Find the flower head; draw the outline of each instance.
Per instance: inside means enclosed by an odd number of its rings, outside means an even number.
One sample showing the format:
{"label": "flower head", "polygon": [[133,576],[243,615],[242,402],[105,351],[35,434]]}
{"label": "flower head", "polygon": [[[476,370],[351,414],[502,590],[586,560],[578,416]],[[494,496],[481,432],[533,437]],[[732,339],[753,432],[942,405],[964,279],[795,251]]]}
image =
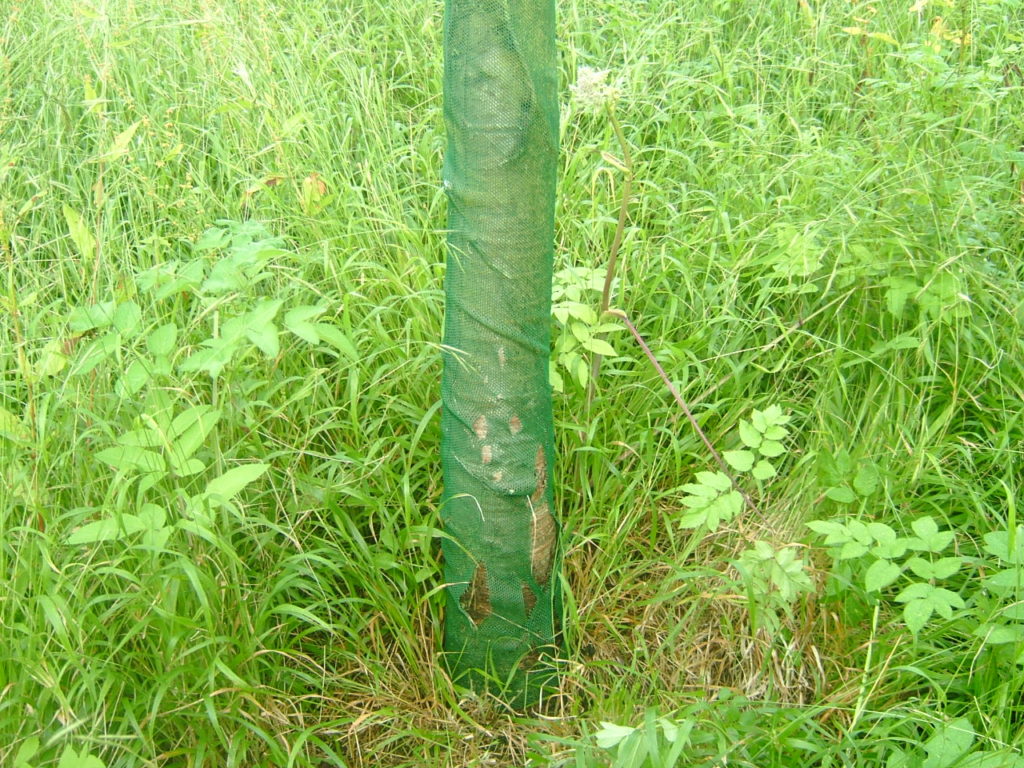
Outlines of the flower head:
{"label": "flower head", "polygon": [[608,106],[614,106],[621,93],[620,82],[608,83],[608,76],[611,70],[600,70],[582,65],[578,70],[576,83],[570,87],[573,99],[583,111],[596,112]]}

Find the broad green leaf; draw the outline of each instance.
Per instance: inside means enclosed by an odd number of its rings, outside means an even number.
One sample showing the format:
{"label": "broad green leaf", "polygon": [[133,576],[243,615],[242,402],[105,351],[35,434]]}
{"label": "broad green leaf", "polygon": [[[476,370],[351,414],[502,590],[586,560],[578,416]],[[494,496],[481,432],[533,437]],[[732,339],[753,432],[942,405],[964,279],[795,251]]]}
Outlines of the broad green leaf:
{"label": "broad green leaf", "polygon": [[861,542],[855,540],[851,540],[844,543],[840,548],[836,557],[840,560],[844,560],[860,558],[869,551],[868,546]]}
{"label": "broad green leaf", "polygon": [[44,347],[36,364],[33,369],[33,374],[37,380],[58,375],[67,366],[68,358],[63,351],[63,343],[60,339],[56,338],[48,342]]}
{"label": "broad green leaf", "polygon": [[1024,586],[1024,569],[1018,568],[1012,568],[999,571],[986,578],[984,582],[988,587],[994,587],[998,589],[1015,589]]}
{"label": "broad green leaf", "polygon": [[709,486],[720,492],[729,491],[732,487],[732,483],[729,477],[720,472],[712,472],[702,471],[696,473],[696,479],[700,484]]}
{"label": "broad green leaf", "polygon": [[765,412],[761,411],[757,409],[753,409],[751,416],[751,420],[752,426],[756,429],[759,434],[763,434],[772,423],[766,418]]}
{"label": "broad green leaf", "polygon": [[76,364],[72,369],[69,375],[74,376],[80,376],[88,374],[108,358],[120,347],[121,339],[120,333],[116,331],[111,331],[96,339],[86,346]]}
{"label": "broad green leaf", "polygon": [[122,397],[130,397],[138,393],[148,382],[151,376],[149,368],[143,361],[136,358],[128,367],[119,379],[117,384],[118,390],[118,394]]}
{"label": "broad green leaf", "polygon": [[585,345],[591,339],[592,335],[588,325],[581,323],[571,323],[569,326],[570,331],[577,340]]}
{"label": "broad green leaf", "polygon": [[700,499],[709,500],[718,496],[722,491],[709,485],[694,483],[696,484],[685,484],[680,488],[684,492]]}
{"label": "broad green leaf", "polygon": [[618,725],[608,722],[601,722],[601,729],[594,734],[595,740],[599,747],[606,749],[613,749],[634,733],[636,729],[631,727]]}
{"label": "broad green leaf", "polygon": [[83,259],[90,260],[96,258],[96,241],[83,218],[79,213],[65,204],[62,209],[70,235],[77,248],[79,254]]}
{"label": "broad green leaf", "polygon": [[904,607],[903,614],[906,625],[914,635],[918,635],[934,612],[933,606],[928,600],[910,600]]}
{"label": "broad green leaf", "polygon": [[765,460],[762,459],[755,464],[751,471],[752,476],[757,480],[762,481],[767,480],[773,477],[777,474],[774,466]]}
{"label": "broad green leaf", "polygon": [[774,458],[780,456],[785,452],[785,448],[783,444],[779,442],[771,440],[764,440],[758,449],[761,455],[767,458]]}
{"label": "broad green leaf", "polygon": [[806,523],[806,526],[817,533],[827,536],[830,540],[826,541],[826,544],[833,544],[848,540],[848,533],[845,525],[836,521],[826,521],[814,520]]}
{"label": "broad green leaf", "polygon": [[222,501],[231,501],[238,493],[265,473],[270,465],[262,463],[252,463],[233,468],[216,478],[210,481],[205,490],[205,495],[218,497]]}
{"label": "broad green leaf", "polygon": [[549,364],[549,381],[553,390],[558,393],[564,393],[564,382],[560,374],[557,369],[556,363],[552,360]]}
{"label": "broad green leaf", "polygon": [[0,406],[0,435],[17,442],[20,442],[28,438],[28,431],[25,427],[20,417]]}
{"label": "broad green leaf", "polygon": [[581,387],[586,387],[590,377],[590,369],[585,360],[581,358],[578,358],[575,363],[575,370],[576,378]]}
{"label": "broad green leaf", "polygon": [[151,427],[143,429],[137,429],[122,433],[116,440],[118,445],[140,448],[155,448],[163,445],[163,439],[158,431]]}
{"label": "broad green leaf", "polygon": [[766,429],[763,436],[766,440],[780,441],[788,437],[789,431],[783,427],[777,424],[773,424]]}
{"label": "broad green leaf", "polygon": [[983,538],[985,542],[984,550],[1008,564],[1015,564],[1024,565],[1024,526],[1018,526],[1011,541],[1010,531],[1006,530],[996,531],[985,534]]}
{"label": "broad green leaf", "polygon": [[303,322],[301,323],[294,323],[288,327],[291,332],[308,343],[316,345],[320,343],[320,335],[317,330],[316,324]]}
{"label": "broad green leaf", "polygon": [[754,465],[755,457],[752,452],[744,450],[735,450],[733,451],[725,451],[722,455],[724,460],[734,469],[740,472],[749,472]]}
{"label": "broad green leaf", "polygon": [[932,563],[932,568],[933,578],[941,580],[950,578],[959,571],[963,561],[961,557],[949,557],[942,558]]}
{"label": "broad green leaf", "polygon": [[142,473],[161,473],[166,472],[166,466],[162,456],[152,451],[132,446],[122,446],[118,445],[101,451],[95,455],[96,459],[109,465],[116,470],[135,469]]}
{"label": "broad green leaf", "polygon": [[316,323],[314,327],[322,340],[336,349],[354,362],[359,360],[360,356],[355,345],[343,331],[332,324],[324,322],[325,323]]}
{"label": "broad green leaf", "polygon": [[117,304],[113,301],[106,302],[74,308],[71,312],[68,319],[69,329],[74,333],[82,333],[99,328],[109,327],[113,322]]}
{"label": "broad green leaf", "polygon": [[586,349],[594,353],[607,357],[614,357],[616,353],[613,347],[607,341],[596,338],[590,338],[586,341],[582,342],[582,346]]}
{"label": "broad green leaf", "polygon": [[124,513],[100,520],[88,523],[77,528],[68,536],[67,543],[71,545],[79,545],[118,540],[146,529],[148,526],[136,515]]}
{"label": "broad green leaf", "polygon": [[739,433],[741,441],[749,448],[756,449],[760,447],[764,439],[761,432],[755,429],[751,423],[745,420],[741,420],[739,424]]}
{"label": "broad green leaf", "polygon": [[865,574],[865,589],[870,592],[873,591],[878,591],[892,584],[902,573],[900,566],[887,560],[879,559],[874,562],[868,569]]}
{"label": "broad green leaf", "polygon": [[968,718],[958,718],[938,728],[923,746],[928,756],[924,763],[922,768],[950,768],[970,749],[975,740],[975,730]]}
{"label": "broad green leaf", "polygon": [[905,588],[895,599],[898,602],[908,602],[914,600],[920,600],[927,599],[936,588],[929,584],[925,583],[914,583]]}
{"label": "broad green leaf", "polygon": [[991,623],[986,623],[979,626],[974,630],[973,634],[977,637],[981,638],[985,644],[993,645],[1024,642],[1024,626],[1020,625],[1007,625]]}
{"label": "broad green leaf", "polygon": [[112,319],[112,323],[114,327],[126,336],[130,336],[138,326],[141,320],[142,312],[139,306],[135,302],[127,301],[118,305],[114,312]]}
{"label": "broad green leaf", "polygon": [[149,333],[146,340],[147,347],[152,355],[157,356],[169,356],[174,350],[176,345],[178,330],[176,324],[172,322],[160,326]]}
{"label": "broad green leaf", "polygon": [[851,489],[845,486],[836,486],[826,490],[825,496],[836,503],[845,504],[853,503],[857,497]]}
{"label": "broad green leaf", "polygon": [[40,740],[36,735],[25,740],[20,746],[14,757],[13,764],[13,768],[32,768],[28,761],[39,751],[40,745]]}
{"label": "broad green leaf", "polygon": [[859,496],[867,497],[874,493],[878,486],[879,478],[878,468],[872,463],[864,463],[860,467],[852,483],[853,488]]}

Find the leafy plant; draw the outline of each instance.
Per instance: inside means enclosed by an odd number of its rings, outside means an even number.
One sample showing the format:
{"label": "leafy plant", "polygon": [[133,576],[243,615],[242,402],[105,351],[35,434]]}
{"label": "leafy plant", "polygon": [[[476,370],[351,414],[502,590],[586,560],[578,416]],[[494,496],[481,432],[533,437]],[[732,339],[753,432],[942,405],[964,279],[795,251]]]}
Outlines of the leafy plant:
{"label": "leafy plant", "polygon": [[589,294],[601,293],[604,278],[598,269],[585,267],[573,267],[560,270],[554,274],[552,293],[552,312],[559,329],[554,341],[550,376],[553,388],[559,392],[565,392],[565,379],[562,375],[562,371],[582,388],[586,388],[591,374],[590,360],[593,355],[613,356],[617,353],[614,348],[603,336],[608,333],[619,332],[623,330],[620,324],[601,319],[591,303],[587,301]]}
{"label": "leafy plant", "polygon": [[954,532],[940,530],[933,518],[926,516],[911,521],[913,536],[900,537],[888,524],[877,522],[864,523],[858,520],[842,521],[810,521],[808,527],[825,537],[824,543],[831,548],[835,562],[854,561],[861,576],[863,588],[869,593],[880,593],[903,577],[912,582],[892,598],[895,602],[903,604],[903,619],[913,634],[917,635],[934,614],[950,620],[955,612],[965,609],[965,602],[957,592],[938,586],[936,582],[948,580],[958,573],[965,559],[958,556],[940,556],[954,541]]}

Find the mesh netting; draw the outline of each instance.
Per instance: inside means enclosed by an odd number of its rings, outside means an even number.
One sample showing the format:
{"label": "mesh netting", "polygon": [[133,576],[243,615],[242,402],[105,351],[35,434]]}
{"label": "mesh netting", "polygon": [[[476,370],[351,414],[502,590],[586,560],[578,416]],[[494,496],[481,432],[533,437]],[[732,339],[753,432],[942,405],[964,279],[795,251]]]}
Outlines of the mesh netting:
{"label": "mesh netting", "polygon": [[445,636],[446,657],[454,678],[479,688],[509,686],[506,692],[526,703],[535,699],[553,673],[542,659],[554,644],[559,603],[557,569],[557,525],[552,513],[553,430],[548,372],[555,178],[558,147],[558,119],[554,0],[446,0],[444,109],[449,140],[443,175],[449,202],[449,223],[442,417],[445,497],[441,516],[451,540],[443,543],[448,591]]}

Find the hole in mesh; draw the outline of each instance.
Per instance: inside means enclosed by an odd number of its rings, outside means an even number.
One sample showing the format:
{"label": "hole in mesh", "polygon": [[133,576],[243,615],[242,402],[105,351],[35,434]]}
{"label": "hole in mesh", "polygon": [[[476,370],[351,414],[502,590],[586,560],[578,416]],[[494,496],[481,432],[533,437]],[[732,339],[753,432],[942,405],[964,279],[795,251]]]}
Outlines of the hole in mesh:
{"label": "hole in mesh", "polygon": [[488,426],[486,418],[484,415],[479,415],[473,424],[473,430],[478,439],[482,440],[486,439],[488,432]]}
{"label": "hole in mesh", "polygon": [[519,433],[522,429],[522,423],[518,416],[512,416],[509,421],[509,427],[512,434],[515,435]]}
{"label": "hole in mesh", "polygon": [[481,563],[477,565],[469,587],[460,598],[460,604],[474,624],[478,626],[492,613],[486,567]]}
{"label": "hole in mesh", "polygon": [[536,582],[541,585],[546,585],[551,574],[556,536],[556,528],[554,520],[545,503],[532,509],[531,532],[531,572]]}
{"label": "hole in mesh", "polygon": [[529,617],[537,603],[537,596],[528,584],[522,584],[522,594],[526,615]]}
{"label": "hole in mesh", "polygon": [[492,461],[493,457],[493,451],[491,445],[484,445],[481,449],[481,459],[483,464],[488,464]]}
{"label": "hole in mesh", "polygon": [[535,470],[536,488],[530,499],[535,506],[540,503],[544,497],[547,484],[547,469],[546,458],[543,446],[539,446],[537,452],[535,460]]}

